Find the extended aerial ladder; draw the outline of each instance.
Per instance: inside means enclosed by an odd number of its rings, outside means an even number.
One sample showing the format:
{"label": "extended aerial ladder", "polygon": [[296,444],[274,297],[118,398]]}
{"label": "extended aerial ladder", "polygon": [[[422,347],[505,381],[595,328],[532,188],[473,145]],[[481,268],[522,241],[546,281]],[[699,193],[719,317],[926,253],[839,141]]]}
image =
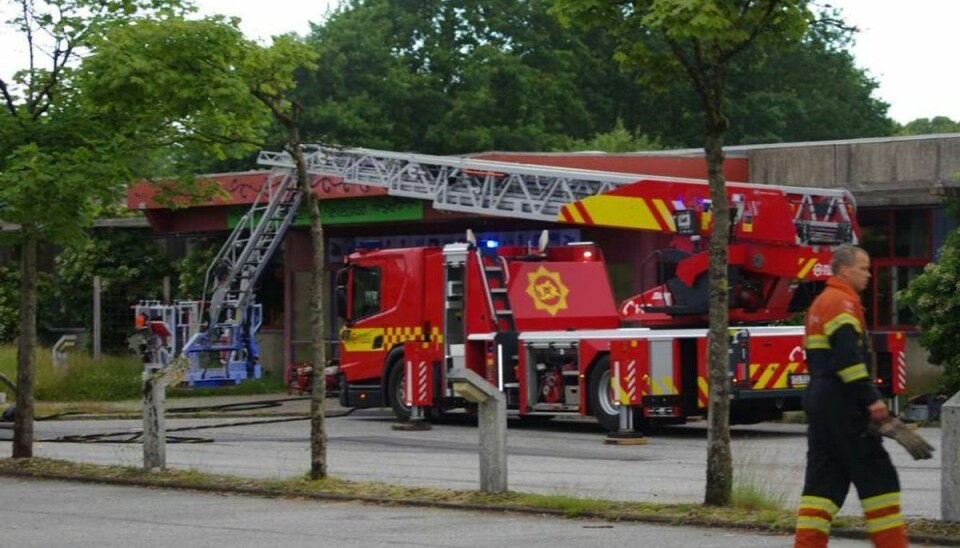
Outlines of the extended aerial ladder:
{"label": "extended aerial ladder", "polygon": [[[364,149],[310,145],[303,148],[309,174],[338,177],[346,183],[385,188],[390,195],[430,201],[435,209],[476,214],[662,232],[673,237],[670,252],[661,257],[666,266],[657,286],[634,298],[621,309],[622,319],[654,326],[688,325],[705,320],[707,255],[703,244],[712,232],[712,206],[707,181],[700,180],[609,172]],[[847,190],[728,182],[726,187],[731,209],[730,263],[736,292],[731,307],[731,321],[756,323],[784,319],[804,304],[794,299],[799,282],[822,281],[829,275],[829,246],[858,242],[854,198]],[[280,169],[294,169],[294,162],[287,152],[261,151],[258,163]]]}
{"label": "extended aerial ladder", "polygon": [[[469,158],[393,152],[368,149],[309,145],[304,147],[306,166],[310,174],[341,177],[346,183],[385,188],[390,195],[431,201],[434,209],[555,222],[584,222],[571,209],[581,200],[606,194],[623,195],[623,191],[613,192],[626,186],[641,185],[646,193],[653,183],[679,188],[685,197],[709,202],[707,181],[700,180],[479,160]],[[727,183],[728,194],[737,202],[737,194],[776,193],[786,198],[783,202],[796,204],[796,209],[788,219],[797,224],[796,236],[790,244],[831,244],[856,238],[852,232],[844,232],[843,225],[850,226],[852,195],[845,190],[738,183]],[[288,152],[260,151],[258,164],[284,169],[294,169],[295,165]],[[680,203],[663,190],[664,213],[696,209],[693,204]],[[645,229],[621,217],[610,217],[606,226]],[[745,205],[741,199],[734,209],[743,214]]]}

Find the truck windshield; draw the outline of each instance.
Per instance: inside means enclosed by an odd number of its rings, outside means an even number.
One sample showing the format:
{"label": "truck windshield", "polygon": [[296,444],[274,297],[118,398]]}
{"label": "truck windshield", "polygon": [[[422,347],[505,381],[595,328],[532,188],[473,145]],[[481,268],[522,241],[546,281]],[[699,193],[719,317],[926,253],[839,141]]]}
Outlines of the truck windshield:
{"label": "truck windshield", "polygon": [[352,316],[355,318],[365,317],[380,311],[381,281],[381,272],[379,267],[355,267],[353,275],[353,291]]}

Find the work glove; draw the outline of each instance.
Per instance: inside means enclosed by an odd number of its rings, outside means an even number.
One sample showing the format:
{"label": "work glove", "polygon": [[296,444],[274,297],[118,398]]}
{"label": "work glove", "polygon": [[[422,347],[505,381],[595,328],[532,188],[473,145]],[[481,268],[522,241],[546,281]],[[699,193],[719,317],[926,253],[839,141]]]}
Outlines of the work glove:
{"label": "work glove", "polygon": [[879,435],[893,439],[907,450],[914,460],[923,460],[931,458],[934,448],[916,432],[908,428],[903,422],[896,418],[891,418],[878,424],[873,422],[870,427]]}

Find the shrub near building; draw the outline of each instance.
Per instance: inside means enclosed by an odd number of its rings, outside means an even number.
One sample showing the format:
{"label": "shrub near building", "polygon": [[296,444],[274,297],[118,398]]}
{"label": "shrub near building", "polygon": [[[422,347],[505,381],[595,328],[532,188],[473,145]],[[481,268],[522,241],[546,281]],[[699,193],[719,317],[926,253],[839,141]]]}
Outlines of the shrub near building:
{"label": "shrub near building", "polygon": [[940,389],[945,393],[952,394],[960,390],[960,250],[960,229],[948,235],[938,252],[938,261],[927,265],[921,275],[913,280],[907,288],[898,293],[898,297],[914,311],[919,332],[921,345],[928,350],[930,363],[944,366],[944,372]]}

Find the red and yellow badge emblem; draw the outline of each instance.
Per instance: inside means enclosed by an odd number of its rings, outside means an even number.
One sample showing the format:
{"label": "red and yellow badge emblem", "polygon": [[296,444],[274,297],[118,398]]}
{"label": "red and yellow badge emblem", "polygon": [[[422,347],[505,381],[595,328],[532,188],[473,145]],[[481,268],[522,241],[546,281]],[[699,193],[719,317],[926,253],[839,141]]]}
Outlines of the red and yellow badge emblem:
{"label": "red and yellow badge emblem", "polygon": [[566,298],[570,290],[563,284],[560,273],[547,270],[544,266],[540,266],[536,271],[527,274],[528,280],[528,286],[525,291],[532,299],[536,309],[545,311],[552,316],[568,307]]}

